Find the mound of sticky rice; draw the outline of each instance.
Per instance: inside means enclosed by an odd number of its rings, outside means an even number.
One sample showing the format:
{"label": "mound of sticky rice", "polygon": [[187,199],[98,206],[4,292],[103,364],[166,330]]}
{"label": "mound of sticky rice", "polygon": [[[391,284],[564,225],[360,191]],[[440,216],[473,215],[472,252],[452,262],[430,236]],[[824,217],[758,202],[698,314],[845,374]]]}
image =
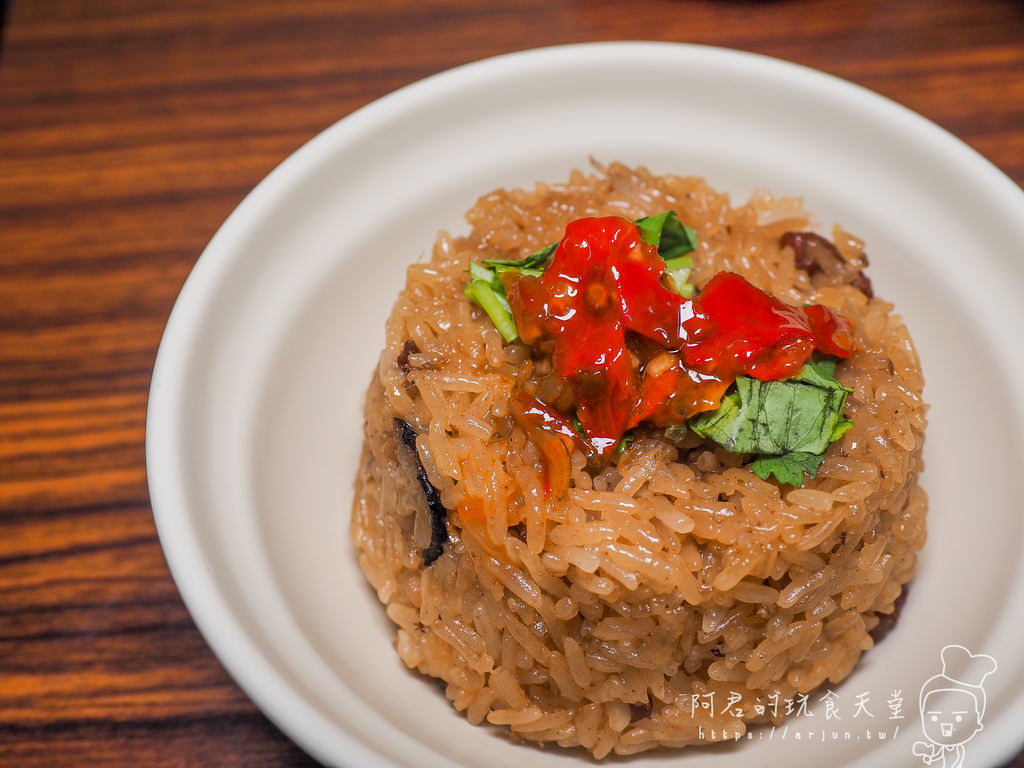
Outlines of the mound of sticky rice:
{"label": "mound of sticky rice", "polygon": [[[863,243],[835,225],[829,235],[835,249],[797,249],[785,235],[816,227],[798,200],[758,194],[740,208],[702,181],[613,165],[589,174],[574,172],[566,183],[491,192],[466,213],[472,231],[465,237],[440,236],[429,259],[412,265],[387,325],[387,341],[367,394],[364,448],[351,520],[360,565],[397,628],[396,650],[406,666],[444,682],[446,695],[471,723],[501,724],[518,739],[582,747],[598,757],[733,738],[753,724],[785,719],[784,700],[845,678],[893,615],[925,539],[926,496],[917,485],[925,423],[921,370],[911,337],[890,304],[870,293]],[[835,377],[852,390],[844,410],[854,426],[831,446],[816,477],[797,487],[759,478],[748,461],[694,435],[673,443],[662,430],[641,426],[626,449],[596,469],[579,450],[572,454],[567,491],[546,490],[543,453],[510,415],[510,399],[519,382],[546,374],[545,361],[520,343],[505,344],[492,322],[464,293],[469,260],[520,258],[562,237],[567,222],[585,216],[617,215],[632,219],[673,209],[700,237],[691,280],[699,289],[719,271],[730,269],[789,305],[822,304],[852,320],[856,352],[837,365]]]}

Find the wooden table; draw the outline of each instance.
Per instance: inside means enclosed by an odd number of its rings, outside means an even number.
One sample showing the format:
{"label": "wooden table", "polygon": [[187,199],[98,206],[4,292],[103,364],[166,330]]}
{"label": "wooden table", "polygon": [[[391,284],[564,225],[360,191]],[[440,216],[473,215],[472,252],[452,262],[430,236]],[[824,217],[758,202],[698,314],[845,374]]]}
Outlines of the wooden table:
{"label": "wooden table", "polygon": [[505,0],[45,0],[15,0],[8,10],[0,61],[0,765],[13,767],[302,766],[315,764],[261,716],[216,662],[180,601],[155,535],[146,486],[144,440],[148,381],[163,326],[179,288],[207,240],[249,189],[303,142],[350,111],[403,84],[461,63],[517,49],[580,41],[650,38],[724,45],[786,58],[855,81],[907,105],[960,136],[1013,178],[1024,184],[1024,6],[1017,0]]}

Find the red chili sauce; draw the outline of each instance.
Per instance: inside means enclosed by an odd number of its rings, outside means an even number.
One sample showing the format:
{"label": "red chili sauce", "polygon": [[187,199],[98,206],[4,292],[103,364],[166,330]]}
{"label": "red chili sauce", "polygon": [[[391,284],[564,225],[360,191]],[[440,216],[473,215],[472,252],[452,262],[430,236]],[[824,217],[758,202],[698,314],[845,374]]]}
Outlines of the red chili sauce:
{"label": "red chili sauce", "polygon": [[[659,427],[682,423],[695,414],[716,409],[737,375],[744,374],[763,380],[781,380],[797,374],[815,350],[843,358],[852,352],[851,322],[819,304],[796,309],[778,301],[734,273],[718,272],[693,300],[678,295],[661,284],[666,265],[654,246],[644,242],[635,224],[620,217],[582,218],[570,223],[545,272],[539,277],[509,272],[503,278],[515,324],[524,343],[531,345],[547,340],[553,348],[553,370],[570,384],[576,403],[578,419],[594,454],[608,457],[626,432],[645,420]],[[544,404],[524,394],[524,412],[553,425],[565,439],[566,421],[555,413],[537,417]]]}

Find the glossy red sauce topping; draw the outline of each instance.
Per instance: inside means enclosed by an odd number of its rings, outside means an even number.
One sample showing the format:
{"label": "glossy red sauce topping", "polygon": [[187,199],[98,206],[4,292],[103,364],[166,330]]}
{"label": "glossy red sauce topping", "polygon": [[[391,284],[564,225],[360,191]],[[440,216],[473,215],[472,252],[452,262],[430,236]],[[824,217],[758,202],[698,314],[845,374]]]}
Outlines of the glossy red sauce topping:
{"label": "glossy red sauce topping", "polygon": [[581,218],[569,224],[548,268],[540,278],[506,272],[505,285],[515,324],[524,343],[552,342],[554,371],[570,383],[577,404],[577,417],[596,453],[608,456],[626,431],[647,419],[660,426],[682,423],[697,413],[718,408],[722,395],[738,374],[746,374],[764,380],[784,379],[796,374],[816,349],[843,358],[853,351],[849,322],[819,304],[803,308],[788,307],[733,273],[718,273],[692,301],[665,288],[660,281],[666,267],[655,247],[643,241],[636,226],[625,218]]}

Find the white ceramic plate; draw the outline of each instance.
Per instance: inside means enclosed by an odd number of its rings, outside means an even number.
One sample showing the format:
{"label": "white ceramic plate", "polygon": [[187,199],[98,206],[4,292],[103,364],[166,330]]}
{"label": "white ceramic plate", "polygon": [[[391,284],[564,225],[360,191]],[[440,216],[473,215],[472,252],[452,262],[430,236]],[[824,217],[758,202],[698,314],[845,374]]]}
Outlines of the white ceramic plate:
{"label": "white ceramic plate", "polygon": [[[152,383],[147,445],[151,497],[162,543],[181,594],[209,643],[243,688],[286,733],[326,764],[351,767],[578,766],[590,763],[580,752],[515,745],[491,728],[469,726],[448,704],[436,686],[404,670],[392,647],[392,628],[359,571],[348,534],[351,488],[361,441],[362,397],[383,342],[383,325],[409,264],[430,248],[438,229],[462,232],[461,212],[494,187],[562,179],[590,158],[647,165],[654,171],[702,175],[741,202],[758,186],[780,195],[801,195],[826,229],[836,220],[867,240],[876,291],[896,304],[918,342],[931,406],[924,483],[931,497],[928,544],[901,624],[834,693],[842,721],[826,720],[823,701],[785,732],[755,731],[750,744],[688,752],[686,765],[920,765],[912,743],[923,738],[916,697],[924,680],[941,671],[939,649],[954,642],[997,659],[999,670],[988,679],[984,728],[965,746],[968,765],[994,765],[1020,746],[1024,716],[1024,578],[1020,475],[1024,421],[1017,389],[1024,377],[1022,289],[1024,285],[1024,193],[960,141],[920,117],[861,88],[794,65],[727,50],[672,44],[616,43],[546,49],[484,61],[419,82],[352,114],[297,151],[249,195],[213,238],[181,292],[161,345]],[[669,751],[630,759],[631,767],[673,764],[681,755]],[[903,720],[889,720],[894,691],[901,691]],[[871,712],[854,716],[859,697]]]}

